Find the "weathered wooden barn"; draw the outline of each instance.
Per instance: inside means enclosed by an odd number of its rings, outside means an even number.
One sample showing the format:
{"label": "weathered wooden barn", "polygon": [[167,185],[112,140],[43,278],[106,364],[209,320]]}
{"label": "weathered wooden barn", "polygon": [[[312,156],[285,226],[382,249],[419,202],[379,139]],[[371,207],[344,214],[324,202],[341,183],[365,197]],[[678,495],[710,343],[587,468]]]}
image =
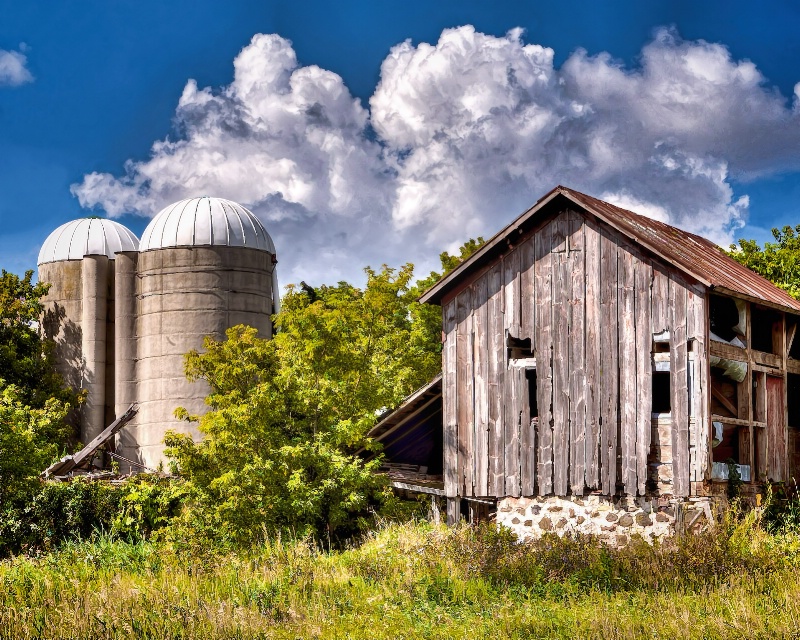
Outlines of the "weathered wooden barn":
{"label": "weathered wooden barn", "polygon": [[719,494],[730,472],[740,474],[745,490],[756,491],[765,481],[786,482],[800,471],[800,343],[794,340],[800,316],[800,302],[731,259],[710,241],[564,187],[555,188],[424,294],[420,301],[441,305],[443,318],[443,374],[381,420],[371,435],[382,442],[396,486],[447,496],[449,516],[453,521],[463,499],[496,505],[526,518],[534,507],[521,498],[553,497],[582,506],[590,495],[644,506],[644,521],[657,506]]}

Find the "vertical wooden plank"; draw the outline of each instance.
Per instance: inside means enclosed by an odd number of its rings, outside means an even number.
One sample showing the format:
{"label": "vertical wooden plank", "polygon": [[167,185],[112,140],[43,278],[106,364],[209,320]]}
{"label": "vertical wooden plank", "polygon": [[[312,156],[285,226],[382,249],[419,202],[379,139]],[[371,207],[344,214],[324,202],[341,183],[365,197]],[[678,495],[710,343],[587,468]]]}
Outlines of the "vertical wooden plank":
{"label": "vertical wooden plank", "polygon": [[629,247],[624,246],[620,248],[619,297],[619,336],[620,350],[619,377],[621,425],[620,429],[622,460],[622,479],[626,496],[635,496],[637,492],[637,474],[636,443],[637,425],[636,412],[637,390],[635,303],[635,259]]}
{"label": "vertical wooden plank", "polygon": [[473,412],[474,408],[473,383],[472,312],[472,291],[469,286],[458,294],[456,299],[457,325],[457,402],[458,424],[458,482],[462,490],[458,495],[467,496],[473,496],[473,466],[471,444],[473,429]]}
{"label": "vertical wooden plank", "polygon": [[600,272],[601,268],[600,235],[598,226],[594,220],[587,218],[585,222],[585,245],[586,295],[585,299],[586,311],[585,321],[586,325],[586,387],[587,393],[585,427],[586,431],[585,458],[585,485],[591,489],[600,489],[599,462],[600,430],[600,391],[601,353],[600,337],[601,327],[601,315]]}
{"label": "vertical wooden plank", "polygon": [[693,421],[690,444],[693,440],[695,450],[692,459],[691,479],[695,482],[702,482],[710,473],[708,458],[711,433],[706,410],[706,395],[708,391],[705,327],[705,293],[690,290],[687,294],[687,338],[692,341],[693,368],[692,384],[689,390],[690,400],[690,415]]}
{"label": "vertical wooden plank", "polygon": [[674,276],[670,276],[670,330],[671,334],[670,357],[672,433],[673,473],[674,496],[687,497],[690,489],[689,461],[688,404],[687,373],[686,310],[687,302],[687,291],[685,285]]}
{"label": "vertical wooden plank", "polygon": [[520,492],[520,401],[516,379],[516,372],[508,369],[506,340],[509,335],[519,337],[520,329],[519,305],[520,301],[519,274],[519,251],[512,251],[503,258],[504,308],[504,389],[503,393],[504,403],[503,411],[505,452],[505,495],[518,497]]}
{"label": "vertical wooden plank", "polygon": [[[762,482],[768,479],[768,458],[767,454],[768,448],[766,428],[762,426],[757,427],[753,427],[753,458],[758,475],[758,480]],[[766,374],[762,372],[754,372],[754,406],[753,419],[758,422],[766,422],[767,416],[767,399]]]}
{"label": "vertical wooden plank", "polygon": [[[752,306],[750,302],[746,302],[746,341],[748,365],[747,370],[747,375],[744,382],[748,384],[746,396],[747,398],[746,410],[748,419],[751,423],[748,429],[748,440],[747,447],[749,450],[749,458],[752,464],[751,473],[751,483],[755,483],[759,481],[760,466],[757,460],[756,454],[755,441],[756,433],[752,422],[755,418],[755,409],[753,400],[754,388],[754,374],[752,368]],[[710,402],[709,404],[709,414],[710,412]]]}
{"label": "vertical wooden plank", "polygon": [[488,475],[489,471],[488,452],[488,369],[489,350],[488,339],[488,274],[484,274],[474,284],[473,334],[474,338],[473,350],[474,372],[474,434],[473,438],[474,476],[474,491],[477,496],[488,496]]}
{"label": "vertical wooden plank", "polygon": [[489,495],[496,497],[505,496],[505,456],[502,399],[505,353],[503,318],[502,264],[499,262],[492,266],[488,273],[488,347],[489,351],[488,368],[488,389],[489,469],[488,487]]}
{"label": "vertical wooden plank", "polygon": [[[665,268],[656,262],[652,263],[653,277],[651,291],[651,334],[661,334],[669,329],[669,276]],[[662,453],[658,462],[662,465],[671,465],[671,424],[662,426],[659,432],[659,445],[667,445],[670,451],[669,462],[665,461]]]}
{"label": "vertical wooden plank", "polygon": [[651,299],[651,333],[657,334],[667,330],[669,325],[668,312],[669,277],[666,271],[659,265],[653,264],[653,277]]}
{"label": "vertical wooden plank", "polygon": [[766,375],[766,404],[767,458],[768,478],[773,482],[782,482],[786,480],[785,468],[786,454],[786,425],[784,420],[785,394],[783,377]]}
{"label": "vertical wooden plank", "polygon": [[537,402],[539,415],[537,431],[537,480],[538,492],[541,496],[551,494],[553,487],[553,439],[552,388],[552,276],[551,249],[553,226],[551,222],[538,231],[535,237],[535,277],[536,299],[535,354],[537,365]]}
{"label": "vertical wooden plank", "polygon": [[503,257],[504,314],[504,327],[506,331],[506,337],[510,334],[519,339],[521,332],[520,287],[520,251],[515,249]]}
{"label": "vertical wooden plank", "polygon": [[[567,252],[554,250],[552,254],[553,284],[552,290],[553,328],[553,490],[556,495],[562,496],[567,494],[569,477],[568,473],[569,457],[568,453],[569,425],[569,317],[571,278]],[[554,246],[566,248],[566,240],[560,245],[555,244],[561,236],[567,237],[568,221],[566,213],[562,213],[555,219],[554,234]]]}
{"label": "vertical wooden plank", "polygon": [[[517,395],[519,399],[521,412],[520,427],[520,446],[521,494],[527,496],[534,495],[534,491],[536,475],[536,435],[531,420],[528,386],[525,370],[521,370],[518,374],[517,383],[519,387]],[[521,337],[530,339],[533,352],[535,355],[535,335],[534,335],[536,307],[535,300],[535,237],[531,236],[517,248],[520,255],[520,283]]]}
{"label": "vertical wooden plank", "polygon": [[635,262],[636,369],[637,373],[636,390],[636,469],[638,495],[645,495],[646,491],[648,456],[650,450],[652,426],[652,364],[651,357],[653,341],[651,331],[651,305],[652,267],[640,254]]}
{"label": "vertical wooden plank", "polygon": [[606,229],[601,229],[601,252],[600,303],[601,325],[600,341],[601,361],[600,384],[600,479],[603,494],[611,496],[616,495],[619,418],[619,355],[618,314],[618,247],[614,236]]}
{"label": "vertical wooden plank", "polygon": [[570,488],[573,495],[583,495],[585,483],[586,403],[585,344],[585,309],[586,283],[583,215],[571,211],[568,218],[570,227],[568,260],[570,273],[569,359],[570,401],[569,418],[570,430],[568,447],[569,451],[569,478]]}
{"label": "vertical wooden plank", "polygon": [[531,338],[531,346],[535,351],[535,337],[534,333],[535,321],[535,236],[531,236],[516,249],[520,255],[520,307],[521,325],[520,338]]}
{"label": "vertical wooden plank", "polygon": [[457,335],[456,312],[456,302],[454,298],[443,305],[443,328],[444,336],[443,359],[443,447],[444,455],[443,464],[444,486],[445,494],[449,499],[458,495],[458,426],[457,403],[457,354],[456,345]]}

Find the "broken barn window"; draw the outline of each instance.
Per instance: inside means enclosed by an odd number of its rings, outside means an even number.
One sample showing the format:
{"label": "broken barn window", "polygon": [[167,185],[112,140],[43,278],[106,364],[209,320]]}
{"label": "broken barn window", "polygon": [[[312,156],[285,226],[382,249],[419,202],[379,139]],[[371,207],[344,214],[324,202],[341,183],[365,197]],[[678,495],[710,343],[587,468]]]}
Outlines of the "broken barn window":
{"label": "broken barn window", "polygon": [[714,366],[711,370],[711,413],[715,415],[734,418],[738,418],[738,387],[735,381],[726,376],[724,370]]}
{"label": "broken barn window", "polygon": [[789,358],[800,360],[800,336],[797,335],[800,322],[797,316],[787,316],[787,349]]}
{"label": "broken barn window", "polygon": [[727,342],[741,347],[745,346],[744,340],[746,331],[746,304],[742,301],[718,295],[710,295],[709,318],[711,338],[718,341]]}
{"label": "broken barn window", "polygon": [[780,331],[782,327],[782,321],[781,314],[774,310],[751,305],[751,343],[752,349],[767,353],[778,354],[779,350],[777,342],[780,337]]}
{"label": "broken barn window", "polygon": [[664,413],[670,413],[671,409],[671,379],[669,371],[661,371],[655,370],[652,375],[652,412],[661,414]]}
{"label": "broken barn window", "polygon": [[537,373],[535,368],[528,368],[525,372],[526,379],[528,387],[528,399],[530,411],[530,418],[533,419],[538,417],[537,388]]}
{"label": "broken barn window", "polygon": [[518,360],[533,357],[531,338],[521,339],[509,335],[507,339],[508,357],[509,360]]}
{"label": "broken barn window", "polygon": [[536,361],[533,352],[531,338],[521,339],[509,335],[507,338],[507,348],[508,366],[513,367],[529,369],[536,369]]}
{"label": "broken barn window", "polygon": [[787,376],[787,398],[788,420],[788,425],[792,427],[800,427],[800,375],[789,373]]}

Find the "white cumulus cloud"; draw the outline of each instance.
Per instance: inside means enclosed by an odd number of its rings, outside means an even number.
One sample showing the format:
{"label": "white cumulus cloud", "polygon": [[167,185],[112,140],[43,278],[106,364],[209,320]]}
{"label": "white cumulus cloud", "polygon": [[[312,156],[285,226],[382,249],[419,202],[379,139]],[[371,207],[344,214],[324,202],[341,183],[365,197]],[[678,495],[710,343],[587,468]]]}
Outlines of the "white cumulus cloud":
{"label": "white cumulus cloud", "polygon": [[[31,82],[34,78],[27,67],[27,58],[25,54],[20,51],[9,51],[0,49],[0,85],[16,86]],[[26,49],[22,45],[21,49]]]}
{"label": "white cumulus cloud", "polygon": [[290,42],[276,35],[256,35],[235,59],[233,83],[219,89],[201,88],[190,79],[177,106],[175,136],[153,143],[149,159],[128,161],[123,176],[93,173],[72,188],[84,207],[101,207],[113,216],[131,212],[151,217],[173,200],[210,193],[242,202],[262,218],[276,242],[285,280],[333,281],[339,278],[359,279],[362,266],[411,261],[430,268],[439,250],[456,247],[469,236],[491,235],[556,184],[564,184],[725,243],[747,215],[748,196],[734,193],[730,180],[800,169],[800,89],[790,101],[770,86],[752,62],[734,59],[723,45],[681,39],[673,30],[661,29],[642,51],[639,64],[630,69],[607,54],[592,56],[579,49],[556,69],[552,49],[525,42],[519,28],[499,38],[466,26],[444,31],[436,44],[404,42],[394,47],[383,62],[379,83],[365,108],[348,90],[340,76],[316,66],[300,66]]}

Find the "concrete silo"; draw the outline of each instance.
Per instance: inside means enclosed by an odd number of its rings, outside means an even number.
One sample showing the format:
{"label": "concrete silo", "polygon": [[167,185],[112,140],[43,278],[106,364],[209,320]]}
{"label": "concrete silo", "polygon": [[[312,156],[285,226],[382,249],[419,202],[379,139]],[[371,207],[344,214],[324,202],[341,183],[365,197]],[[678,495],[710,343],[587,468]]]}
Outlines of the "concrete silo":
{"label": "concrete silo", "polygon": [[162,439],[168,428],[200,438],[195,427],[174,417],[176,407],[183,407],[197,416],[207,410],[204,400],[210,390],[204,382],[187,382],[184,371],[184,354],[193,349],[201,349],[204,336],[223,338],[225,330],[237,324],[246,324],[256,328],[262,337],[272,336],[271,315],[276,308],[277,290],[275,283],[276,250],[270,237],[258,219],[241,205],[220,198],[200,197],[180,201],[163,209],[144,230],[138,254],[125,255],[117,274],[117,289],[135,289],[137,307],[124,313],[129,322],[118,324],[117,345],[126,362],[135,353],[135,367],[124,376],[129,382],[118,385],[118,397],[126,402],[130,398],[138,401],[140,410],[133,423],[122,432],[117,448],[119,453],[154,469],[164,460]]}
{"label": "concrete silo", "polygon": [[55,341],[55,365],[71,388],[88,390],[86,400],[77,415],[80,441],[86,443],[100,433],[114,418],[115,382],[115,291],[114,265],[115,254],[120,251],[137,251],[139,239],[123,225],[110,220],[95,218],[85,218],[68,222],[52,232],[45,242],[38,256],[39,281],[52,284],[48,293],[43,299],[44,309],[42,328],[45,335]]}

